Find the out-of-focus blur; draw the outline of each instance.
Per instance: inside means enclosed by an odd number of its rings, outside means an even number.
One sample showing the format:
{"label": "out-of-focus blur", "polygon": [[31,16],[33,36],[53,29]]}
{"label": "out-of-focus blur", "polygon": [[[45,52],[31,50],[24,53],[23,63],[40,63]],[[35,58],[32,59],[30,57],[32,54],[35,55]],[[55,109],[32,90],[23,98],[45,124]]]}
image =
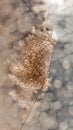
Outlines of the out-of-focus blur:
{"label": "out-of-focus blur", "polygon": [[[73,1],[71,0],[14,0],[0,0],[0,129],[3,130],[73,130]],[[19,50],[18,41],[23,39],[28,33],[29,32],[31,32],[33,26],[38,27],[36,28],[44,27],[48,29],[52,29],[55,38],[57,38],[58,42],[54,50],[50,72],[50,76],[52,77],[51,86],[52,87],[48,88],[47,92],[41,94],[38,98],[38,100],[34,106],[30,111],[29,113],[26,113],[26,110],[20,108],[15,100],[12,100],[8,94],[7,94],[10,89],[11,92],[10,84],[9,80],[7,83],[8,74],[7,67],[7,63],[10,58],[10,56],[14,54],[15,52]],[[12,94],[16,92],[12,90]],[[2,86],[3,82],[6,85]],[[20,102],[23,103],[25,102]]]}

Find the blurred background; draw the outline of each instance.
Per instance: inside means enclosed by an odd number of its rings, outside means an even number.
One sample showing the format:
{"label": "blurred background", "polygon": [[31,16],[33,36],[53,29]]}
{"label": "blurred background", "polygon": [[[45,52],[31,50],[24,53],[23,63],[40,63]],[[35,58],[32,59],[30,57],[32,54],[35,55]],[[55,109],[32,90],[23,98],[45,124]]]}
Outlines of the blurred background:
{"label": "blurred background", "polygon": [[25,35],[29,32],[31,32],[32,27],[34,26],[39,28],[41,27],[45,27],[49,29],[52,29],[55,35],[54,36],[58,39],[58,43],[55,48],[54,50],[51,67],[50,72],[50,76],[52,76],[52,81],[51,86],[47,91],[47,92],[41,94],[38,99],[40,101],[36,103],[34,107],[34,108],[27,113],[24,112],[24,109],[19,108],[18,104],[15,102],[13,102],[7,94],[8,90],[7,91],[7,87],[1,88],[3,87],[0,87],[0,127],[1,130],[73,130],[73,1],[71,0],[0,0],[0,86],[4,83],[8,86],[9,82],[7,82],[8,74],[6,61],[9,60],[11,54],[13,54],[18,47],[18,41],[23,39]]}

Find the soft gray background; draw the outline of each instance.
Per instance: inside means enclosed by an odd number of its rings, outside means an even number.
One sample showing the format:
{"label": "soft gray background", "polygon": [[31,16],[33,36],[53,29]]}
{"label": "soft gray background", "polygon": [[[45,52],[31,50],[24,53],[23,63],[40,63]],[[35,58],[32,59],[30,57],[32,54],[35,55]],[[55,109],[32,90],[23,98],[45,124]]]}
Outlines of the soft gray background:
{"label": "soft gray background", "polygon": [[55,33],[58,40],[59,41],[54,50],[51,68],[50,72],[50,76],[52,76],[52,82],[51,86],[46,93],[42,93],[38,98],[39,102],[36,102],[32,110],[31,109],[29,113],[24,113],[24,109],[18,110],[20,109],[17,103],[12,101],[8,95],[7,94],[7,87],[4,87],[0,87],[0,129],[3,130],[73,130],[73,1],[71,0],[44,0],[44,5],[42,0],[0,0],[0,84],[2,85],[3,81],[8,86],[9,83],[5,82],[6,81],[7,77],[6,63],[5,62],[13,51],[12,46],[16,47],[16,45],[17,41],[23,38],[27,32],[31,30],[32,26],[44,26],[52,28],[54,33]]}

